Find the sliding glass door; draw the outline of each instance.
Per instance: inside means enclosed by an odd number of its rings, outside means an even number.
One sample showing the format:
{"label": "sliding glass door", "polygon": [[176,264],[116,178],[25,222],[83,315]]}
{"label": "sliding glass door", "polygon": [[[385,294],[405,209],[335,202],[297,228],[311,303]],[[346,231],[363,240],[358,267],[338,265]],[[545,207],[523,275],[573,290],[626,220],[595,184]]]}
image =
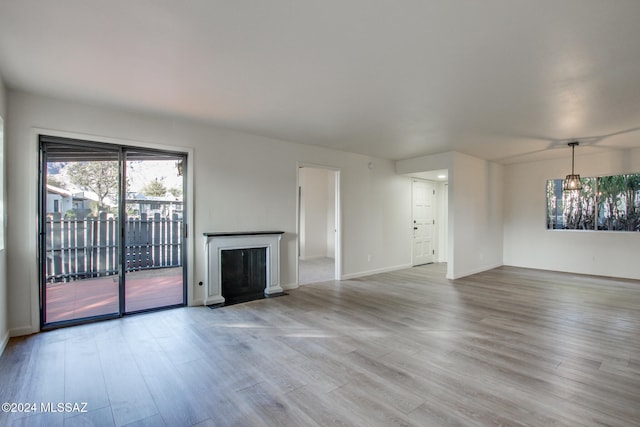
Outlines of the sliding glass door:
{"label": "sliding glass door", "polygon": [[184,303],[183,256],[183,178],[182,171],[185,166],[184,157],[165,153],[138,151],[126,151],[126,191],[125,210],[126,214],[125,227],[125,312],[133,312],[155,308],[180,304]]}
{"label": "sliding glass door", "polygon": [[117,317],[127,313],[185,304],[185,289],[183,213],[184,183],[180,172],[186,165],[186,155],[54,137],[40,136],[40,209],[41,318],[43,327],[103,318]]}

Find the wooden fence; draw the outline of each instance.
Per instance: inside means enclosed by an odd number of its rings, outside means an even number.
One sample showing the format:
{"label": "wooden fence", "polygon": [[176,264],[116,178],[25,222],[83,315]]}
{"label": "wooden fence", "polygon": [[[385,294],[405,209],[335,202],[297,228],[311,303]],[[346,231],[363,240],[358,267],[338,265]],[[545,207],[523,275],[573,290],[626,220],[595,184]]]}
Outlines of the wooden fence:
{"label": "wooden fence", "polygon": [[[61,218],[61,214],[55,212],[47,217],[45,227],[46,239],[46,282],[65,282],[78,279],[118,274],[120,262],[118,247],[118,219],[108,218],[106,213],[101,213],[98,218],[72,219]],[[146,269],[181,266],[183,254],[182,245],[182,222],[175,213],[172,219],[161,218],[157,212],[152,219],[143,213],[139,219],[126,219],[125,224],[124,249],[125,253],[125,272],[136,271]]]}

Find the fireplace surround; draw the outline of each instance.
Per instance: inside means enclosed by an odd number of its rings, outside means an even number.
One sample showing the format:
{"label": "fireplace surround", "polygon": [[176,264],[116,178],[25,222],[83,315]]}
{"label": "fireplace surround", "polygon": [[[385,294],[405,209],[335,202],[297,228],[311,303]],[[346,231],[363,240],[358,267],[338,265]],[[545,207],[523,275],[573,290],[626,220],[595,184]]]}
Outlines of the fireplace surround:
{"label": "fireplace surround", "polygon": [[[208,306],[220,306],[265,297],[275,296],[284,294],[280,285],[279,264],[280,242],[283,231],[253,231],[251,232],[214,232],[204,233],[206,241],[205,247],[206,253],[206,280],[204,304]],[[263,288],[262,295],[259,288]]]}

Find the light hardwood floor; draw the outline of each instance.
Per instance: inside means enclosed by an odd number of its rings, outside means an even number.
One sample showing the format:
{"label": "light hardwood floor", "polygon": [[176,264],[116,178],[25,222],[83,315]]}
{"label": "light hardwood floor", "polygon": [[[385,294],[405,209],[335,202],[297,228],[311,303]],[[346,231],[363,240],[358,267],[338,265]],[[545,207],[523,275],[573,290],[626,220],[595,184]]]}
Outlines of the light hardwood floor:
{"label": "light hardwood floor", "polygon": [[533,426],[640,426],[640,282],[505,267],[454,281],[444,280],[445,265],[430,265],[353,280],[307,285],[284,296],[212,310],[204,307],[184,308],[48,332],[11,341],[0,361],[0,402],[87,402],[88,413],[0,414],[0,425],[201,426],[415,425],[420,426],[478,425]]}

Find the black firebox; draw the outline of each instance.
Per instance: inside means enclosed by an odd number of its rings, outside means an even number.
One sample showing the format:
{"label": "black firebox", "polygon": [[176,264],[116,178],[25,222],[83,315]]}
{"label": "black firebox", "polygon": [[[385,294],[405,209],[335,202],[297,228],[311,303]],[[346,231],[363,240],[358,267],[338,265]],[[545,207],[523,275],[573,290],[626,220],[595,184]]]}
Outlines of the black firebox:
{"label": "black firebox", "polygon": [[267,283],[267,248],[262,247],[260,248],[250,248],[223,250],[221,252],[221,289],[222,295],[225,299],[225,305],[229,305],[264,298],[264,293]]}

